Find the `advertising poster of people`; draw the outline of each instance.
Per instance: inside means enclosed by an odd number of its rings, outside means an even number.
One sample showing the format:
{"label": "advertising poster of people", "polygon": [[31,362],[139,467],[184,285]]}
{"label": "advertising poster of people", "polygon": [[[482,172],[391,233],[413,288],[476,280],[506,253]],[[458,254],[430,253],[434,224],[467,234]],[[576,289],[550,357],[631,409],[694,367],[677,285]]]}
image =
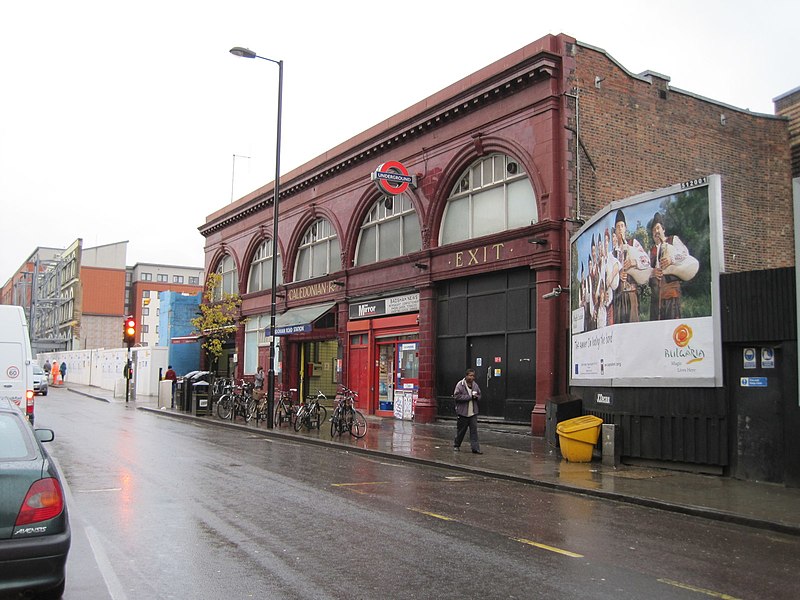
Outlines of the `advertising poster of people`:
{"label": "advertising poster of people", "polygon": [[612,203],[581,228],[571,241],[571,385],[670,386],[721,386],[721,357],[717,314],[718,298],[717,284],[721,258],[721,212],[720,177],[714,175]]}

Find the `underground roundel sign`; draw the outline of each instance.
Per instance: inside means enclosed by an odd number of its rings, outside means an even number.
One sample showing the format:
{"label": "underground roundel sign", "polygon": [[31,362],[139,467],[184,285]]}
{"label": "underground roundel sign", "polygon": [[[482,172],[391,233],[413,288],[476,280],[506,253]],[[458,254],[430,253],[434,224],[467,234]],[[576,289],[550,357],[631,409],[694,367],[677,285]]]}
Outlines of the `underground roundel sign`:
{"label": "underground roundel sign", "polygon": [[380,165],[372,174],[372,178],[383,193],[394,195],[398,195],[404,192],[413,181],[413,178],[403,164],[397,161],[388,161]]}

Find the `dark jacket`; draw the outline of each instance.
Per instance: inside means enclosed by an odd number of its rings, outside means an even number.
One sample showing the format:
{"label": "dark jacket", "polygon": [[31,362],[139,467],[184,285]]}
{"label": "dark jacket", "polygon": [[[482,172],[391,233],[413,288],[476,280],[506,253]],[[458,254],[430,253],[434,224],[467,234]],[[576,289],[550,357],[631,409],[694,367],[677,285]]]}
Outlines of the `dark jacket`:
{"label": "dark jacket", "polygon": [[469,402],[472,402],[472,410],[475,415],[479,414],[478,401],[481,397],[481,392],[476,380],[472,384],[472,392],[477,392],[474,398],[464,379],[461,379],[457,384],[454,391],[453,396],[455,400],[456,413],[460,416],[467,417]]}

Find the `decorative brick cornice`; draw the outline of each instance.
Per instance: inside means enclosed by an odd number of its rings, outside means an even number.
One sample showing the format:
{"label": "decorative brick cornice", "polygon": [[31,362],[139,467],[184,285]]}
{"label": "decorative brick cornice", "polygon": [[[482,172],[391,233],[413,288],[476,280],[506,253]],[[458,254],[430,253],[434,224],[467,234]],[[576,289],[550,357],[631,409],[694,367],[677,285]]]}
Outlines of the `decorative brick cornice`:
{"label": "decorative brick cornice", "polygon": [[[281,181],[280,202],[286,199],[354,167],[391,148],[402,146],[421,135],[455,121],[479,109],[515,94],[542,80],[557,76],[561,58],[549,52],[542,52],[509,68],[465,90],[461,93],[422,112],[341,153],[334,158],[288,181]],[[272,205],[274,190],[272,185],[243,206],[199,227],[200,233],[205,237]]]}

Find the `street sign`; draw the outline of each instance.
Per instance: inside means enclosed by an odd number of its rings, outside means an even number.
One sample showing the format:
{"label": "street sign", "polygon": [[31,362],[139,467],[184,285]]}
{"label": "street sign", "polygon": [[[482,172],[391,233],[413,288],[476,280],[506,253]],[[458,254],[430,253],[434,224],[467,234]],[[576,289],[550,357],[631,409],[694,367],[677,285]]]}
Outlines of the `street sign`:
{"label": "street sign", "polygon": [[740,387],[768,387],[768,379],[765,377],[740,377]]}
{"label": "street sign", "polygon": [[397,161],[388,161],[383,163],[371,174],[371,178],[382,192],[391,195],[398,195],[407,190],[408,186],[414,182],[414,177],[410,175],[405,166],[401,163]]}

